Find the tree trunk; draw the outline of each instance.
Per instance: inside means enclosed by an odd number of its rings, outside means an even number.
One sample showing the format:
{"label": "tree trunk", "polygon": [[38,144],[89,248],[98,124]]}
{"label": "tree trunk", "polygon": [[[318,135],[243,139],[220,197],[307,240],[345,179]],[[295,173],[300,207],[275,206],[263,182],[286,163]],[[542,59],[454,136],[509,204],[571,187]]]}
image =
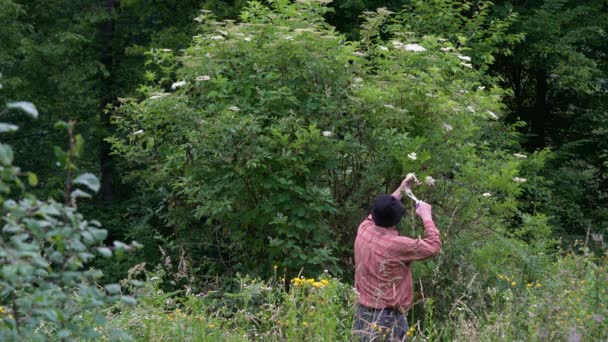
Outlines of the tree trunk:
{"label": "tree trunk", "polygon": [[113,199],[112,176],[112,160],[110,144],[104,140],[109,136],[110,124],[110,115],[106,110],[107,106],[113,103],[112,79],[113,73],[113,52],[112,48],[113,38],[113,20],[115,0],[106,0],[105,3],[109,18],[100,25],[101,43],[101,61],[107,70],[110,76],[103,80],[101,90],[100,115],[100,135],[99,156],[101,179],[101,191],[102,197],[105,201],[109,201]]}
{"label": "tree trunk", "polygon": [[545,69],[541,68],[536,71],[536,90],[535,103],[530,121],[531,127],[531,132],[533,135],[531,139],[532,147],[537,148],[542,148],[546,146],[546,120],[548,120],[549,114],[549,110],[547,100],[547,90],[548,85],[547,80],[547,73]]}

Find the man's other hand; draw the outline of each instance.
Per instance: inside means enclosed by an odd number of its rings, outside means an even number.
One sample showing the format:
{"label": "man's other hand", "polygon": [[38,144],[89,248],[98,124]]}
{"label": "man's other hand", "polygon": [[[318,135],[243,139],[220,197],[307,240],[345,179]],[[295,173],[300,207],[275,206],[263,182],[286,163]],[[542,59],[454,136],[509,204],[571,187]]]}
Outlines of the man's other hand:
{"label": "man's other hand", "polygon": [[432,206],[426,202],[420,201],[416,210],[416,214],[424,221],[427,220],[432,220]]}

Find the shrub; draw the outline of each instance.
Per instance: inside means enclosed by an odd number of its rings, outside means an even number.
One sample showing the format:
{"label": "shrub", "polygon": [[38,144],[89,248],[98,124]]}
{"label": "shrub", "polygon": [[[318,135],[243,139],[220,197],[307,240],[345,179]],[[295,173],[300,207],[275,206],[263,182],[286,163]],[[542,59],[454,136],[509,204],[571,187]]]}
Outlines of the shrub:
{"label": "shrub", "polygon": [[[183,56],[174,56],[172,51],[156,50],[150,52],[148,82],[140,87],[142,100],[127,99],[117,108],[113,119],[119,130],[111,140],[116,154],[120,155],[128,180],[145,191],[141,198],[153,203],[164,234],[176,243],[174,258],[184,258],[200,276],[224,271],[264,273],[276,262],[295,275],[303,266],[308,273],[328,269],[337,274],[348,274],[356,227],[374,196],[392,190],[402,176],[411,171],[437,179],[436,185],[419,190],[421,197],[435,204],[438,222],[448,242],[457,240],[461,234],[481,247],[490,235],[504,236],[515,213],[520,184],[515,181],[522,161],[507,151],[517,146],[515,133],[497,120],[502,107],[500,100],[505,93],[482,71],[475,69],[453,43],[435,36],[406,35],[407,25],[399,18],[386,30],[390,12],[382,10],[368,16],[362,41],[348,42],[321,17],[328,9],[317,1],[274,1],[270,8],[253,1],[243,10],[240,23],[215,21],[208,11],[200,15],[201,30]],[[416,225],[413,219],[407,233],[415,234]],[[496,37],[505,32],[502,26],[496,29]]]}
{"label": "shrub", "polygon": [[[21,178],[26,177],[31,185],[36,185],[38,180],[34,173],[25,173],[12,164],[13,154],[11,146],[0,142],[0,215],[3,219],[0,234],[0,295],[2,299],[0,309],[0,339],[14,341],[38,341],[50,339],[64,340],[89,339],[100,337],[97,328],[105,325],[105,316],[100,312],[107,304],[121,300],[132,305],[136,301],[131,297],[121,295],[121,286],[112,283],[102,288],[96,284],[102,275],[101,271],[86,268],[97,254],[106,257],[137,247],[136,243],[129,245],[116,241],[113,247],[102,246],[107,233],[96,220],[85,220],[76,208],[77,199],[91,196],[88,191],[97,191],[100,184],[94,175],[85,173],[71,180],[71,173],[76,170],[72,159],[79,156],[83,141],[73,134],[73,122],[58,124],[68,130],[70,140],[68,152],[56,149],[57,154],[64,157],[59,162],[67,172],[65,204],[53,200],[41,201],[28,194]],[[20,109],[35,117],[39,114],[31,102],[8,103],[8,109]],[[0,123],[1,132],[16,131],[18,127],[5,123]],[[119,330],[111,330],[111,336],[115,338],[129,338]]]}

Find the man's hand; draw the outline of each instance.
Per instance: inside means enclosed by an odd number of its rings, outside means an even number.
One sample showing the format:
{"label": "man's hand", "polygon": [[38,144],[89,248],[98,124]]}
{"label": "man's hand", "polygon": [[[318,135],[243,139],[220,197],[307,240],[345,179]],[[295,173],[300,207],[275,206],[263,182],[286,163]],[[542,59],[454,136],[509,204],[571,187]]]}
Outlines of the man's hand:
{"label": "man's hand", "polygon": [[428,220],[432,220],[432,207],[428,203],[421,201],[420,201],[418,206],[416,210],[416,213],[423,221]]}
{"label": "man's hand", "polygon": [[421,184],[414,173],[409,173],[404,179],[400,185],[400,189],[404,191],[408,189],[411,189],[413,185],[417,185]]}
{"label": "man's hand", "polygon": [[400,185],[391,195],[396,198],[400,200],[401,200],[402,196],[402,192],[404,192],[412,188],[413,185],[416,185],[421,184],[418,180],[414,173],[409,173],[403,180]]}

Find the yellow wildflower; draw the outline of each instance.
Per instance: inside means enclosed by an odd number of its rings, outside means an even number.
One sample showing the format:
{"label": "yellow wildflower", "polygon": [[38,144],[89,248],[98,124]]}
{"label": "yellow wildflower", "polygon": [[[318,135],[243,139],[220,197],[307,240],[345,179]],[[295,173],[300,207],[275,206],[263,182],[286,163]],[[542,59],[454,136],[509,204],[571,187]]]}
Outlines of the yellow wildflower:
{"label": "yellow wildflower", "polygon": [[278,269],[278,265],[274,265],[273,268],[275,271]]}
{"label": "yellow wildflower", "polygon": [[215,328],[215,325],[213,324],[209,324],[208,327],[211,328]]}
{"label": "yellow wildflower", "polygon": [[516,286],[516,282],[512,281],[514,282],[511,282],[511,286],[513,287]]}
{"label": "yellow wildflower", "polygon": [[531,283],[528,283],[527,286],[529,288],[533,286]]}
{"label": "yellow wildflower", "polygon": [[5,313],[4,307],[2,306],[0,306],[0,313]]}
{"label": "yellow wildflower", "polygon": [[537,283],[536,286],[538,288],[542,286],[540,283]]}
{"label": "yellow wildflower", "polygon": [[306,283],[310,285],[313,285],[311,284],[315,283],[315,279],[313,278],[308,278],[310,279],[306,279]]}
{"label": "yellow wildflower", "polygon": [[305,320],[302,324],[304,325],[302,326],[306,326],[304,327],[308,326],[308,324]]}
{"label": "yellow wildflower", "polygon": [[320,282],[325,286],[329,285],[329,281],[326,279],[322,279]]}
{"label": "yellow wildflower", "polygon": [[323,287],[323,284],[319,282],[314,282],[313,281],[312,286],[318,289],[319,288]]}

